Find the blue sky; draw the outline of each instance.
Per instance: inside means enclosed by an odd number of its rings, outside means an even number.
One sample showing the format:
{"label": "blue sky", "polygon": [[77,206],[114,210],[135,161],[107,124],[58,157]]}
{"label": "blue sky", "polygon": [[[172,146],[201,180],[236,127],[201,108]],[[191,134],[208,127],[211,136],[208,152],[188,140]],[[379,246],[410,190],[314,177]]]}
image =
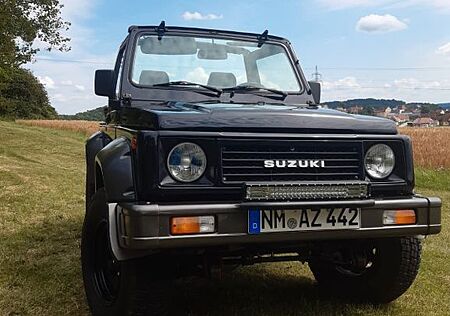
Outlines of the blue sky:
{"label": "blue sky", "polygon": [[39,53],[34,63],[28,65],[46,86],[53,105],[59,113],[74,113],[106,104],[106,99],[94,96],[92,84],[94,69],[111,67],[118,47],[127,33],[128,26],[133,24],[154,25],[165,19],[167,25],[219,28],[260,33],[266,29],[272,34],[286,37],[290,39],[301,61],[305,74],[310,79],[316,64],[323,80],[323,100],[343,100],[353,98],[394,98],[412,102],[450,102],[450,0],[374,0],[238,1],[170,0],[160,1],[146,0],[123,1],[113,0],[62,0],[65,5],[63,16],[73,23],[68,35],[72,38],[72,51],[68,53]]}

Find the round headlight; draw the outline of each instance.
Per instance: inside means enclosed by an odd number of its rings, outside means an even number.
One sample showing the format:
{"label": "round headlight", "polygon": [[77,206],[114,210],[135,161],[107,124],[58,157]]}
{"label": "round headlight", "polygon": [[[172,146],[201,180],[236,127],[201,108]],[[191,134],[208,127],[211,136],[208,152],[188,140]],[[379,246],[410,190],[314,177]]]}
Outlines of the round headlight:
{"label": "round headlight", "polygon": [[394,168],[395,164],[395,156],[393,151],[388,145],[382,144],[376,144],[369,148],[365,156],[365,168],[368,174],[373,178],[378,179],[382,179],[388,177],[392,172]]}
{"label": "round headlight", "polygon": [[175,146],[168,155],[167,164],[170,175],[176,180],[182,182],[191,182],[195,181],[201,177],[205,171],[207,162],[205,154],[201,147],[193,143],[182,143]]}

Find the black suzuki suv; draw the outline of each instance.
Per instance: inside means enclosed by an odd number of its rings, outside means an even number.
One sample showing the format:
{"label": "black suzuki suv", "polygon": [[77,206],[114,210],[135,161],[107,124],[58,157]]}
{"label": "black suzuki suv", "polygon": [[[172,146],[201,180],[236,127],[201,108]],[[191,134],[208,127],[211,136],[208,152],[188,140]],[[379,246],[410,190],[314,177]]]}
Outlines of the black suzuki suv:
{"label": "black suzuki suv", "polygon": [[410,138],[398,134],[395,124],[386,119],[348,114],[322,108],[320,104],[320,84],[306,80],[296,56],[288,40],[270,35],[195,28],[167,27],[162,23],[158,26],[132,26],[122,44],[113,70],[97,70],[95,76],[95,94],[109,98],[105,121],[101,131],[91,136],[86,145],[87,174],[86,189],[86,211],[81,248],[83,276],[88,301],[93,315],[148,315],[170,313],[170,282],[178,277],[195,274],[228,264],[285,261],[307,262],[320,286],[342,296],[378,303],[390,302],[404,293],[413,283],[419,268],[421,249],[420,240],[426,235],[440,233],[441,203],[439,198],[414,194],[414,170]]}

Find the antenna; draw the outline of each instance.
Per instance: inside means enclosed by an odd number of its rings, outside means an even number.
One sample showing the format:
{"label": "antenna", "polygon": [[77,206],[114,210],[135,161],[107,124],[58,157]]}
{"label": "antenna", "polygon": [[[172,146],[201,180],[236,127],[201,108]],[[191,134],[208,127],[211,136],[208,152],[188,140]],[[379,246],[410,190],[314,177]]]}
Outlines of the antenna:
{"label": "antenna", "polygon": [[315,72],[312,74],[312,78],[314,82],[321,82],[322,80],[322,74],[318,72],[318,67],[316,64],[315,68]]}

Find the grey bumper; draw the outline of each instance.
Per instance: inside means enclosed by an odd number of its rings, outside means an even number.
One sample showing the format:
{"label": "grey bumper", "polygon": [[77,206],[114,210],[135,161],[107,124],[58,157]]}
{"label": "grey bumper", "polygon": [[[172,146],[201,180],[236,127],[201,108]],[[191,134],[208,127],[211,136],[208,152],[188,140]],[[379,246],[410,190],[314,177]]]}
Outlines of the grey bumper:
{"label": "grey bumper", "polygon": [[[276,202],[241,203],[237,204],[205,204],[171,205],[143,204],[110,204],[110,231],[111,241],[116,253],[121,249],[125,250],[153,250],[173,248],[207,247],[237,244],[298,242],[315,240],[371,238],[437,234],[441,229],[441,202],[440,198],[415,196],[410,198],[394,199],[351,201]],[[248,209],[255,206],[266,209],[289,209],[313,207],[361,207],[361,228],[354,230],[310,231],[252,235],[248,234]],[[174,216],[187,216],[190,215],[215,215],[217,232],[212,234],[206,234],[174,236],[170,234],[170,218]],[[384,226],[382,221],[383,211],[393,209],[415,209],[417,222],[413,225],[393,226]]]}

